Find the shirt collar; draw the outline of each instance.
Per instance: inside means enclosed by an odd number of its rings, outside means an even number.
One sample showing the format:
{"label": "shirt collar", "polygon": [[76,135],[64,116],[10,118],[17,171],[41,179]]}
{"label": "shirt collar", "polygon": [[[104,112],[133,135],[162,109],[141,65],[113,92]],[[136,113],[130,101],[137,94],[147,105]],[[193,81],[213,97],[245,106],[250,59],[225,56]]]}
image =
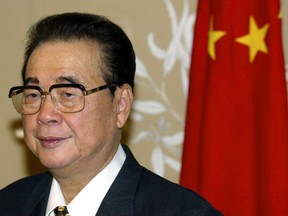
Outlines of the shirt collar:
{"label": "shirt collar", "polygon": [[[99,208],[101,203],[110,187],[115,179],[121,168],[125,160],[126,155],[121,145],[119,145],[118,149],[115,155],[109,164],[98,174],[86,185],[68,205],[66,203],[60,187],[56,180],[53,178],[46,210],[46,216],[54,216],[53,210],[56,206],[61,205],[67,205],[68,210],[71,216],[77,215],[94,216],[97,212]],[[84,206],[90,206],[88,208]]]}

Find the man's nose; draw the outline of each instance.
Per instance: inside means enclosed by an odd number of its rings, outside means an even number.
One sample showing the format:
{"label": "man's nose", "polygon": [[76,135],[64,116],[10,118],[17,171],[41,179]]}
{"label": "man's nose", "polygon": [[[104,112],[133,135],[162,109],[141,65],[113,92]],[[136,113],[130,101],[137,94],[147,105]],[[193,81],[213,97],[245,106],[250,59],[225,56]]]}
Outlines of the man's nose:
{"label": "man's nose", "polygon": [[41,123],[42,124],[55,124],[60,121],[59,112],[59,111],[57,108],[57,104],[55,98],[49,94],[44,94],[46,95],[42,95],[42,101],[37,118],[37,121]]}

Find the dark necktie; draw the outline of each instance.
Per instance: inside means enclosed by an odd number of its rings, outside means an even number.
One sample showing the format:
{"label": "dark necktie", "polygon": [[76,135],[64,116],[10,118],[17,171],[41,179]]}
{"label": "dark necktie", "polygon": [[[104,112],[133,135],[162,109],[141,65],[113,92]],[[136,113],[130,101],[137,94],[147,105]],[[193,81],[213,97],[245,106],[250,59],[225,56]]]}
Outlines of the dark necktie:
{"label": "dark necktie", "polygon": [[69,212],[68,211],[66,206],[59,206],[55,208],[54,211],[55,215],[58,216],[70,216]]}

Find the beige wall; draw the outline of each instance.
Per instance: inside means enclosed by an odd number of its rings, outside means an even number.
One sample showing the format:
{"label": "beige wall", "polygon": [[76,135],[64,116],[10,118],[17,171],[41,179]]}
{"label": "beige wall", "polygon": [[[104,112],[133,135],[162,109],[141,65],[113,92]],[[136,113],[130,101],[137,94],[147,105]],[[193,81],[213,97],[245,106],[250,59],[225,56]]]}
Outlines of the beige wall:
{"label": "beige wall", "polygon": [[[187,76],[189,56],[191,41],[186,41],[185,37],[192,38],[191,32],[196,4],[196,0],[117,0],[17,0],[0,0],[0,24],[1,28],[0,53],[0,67],[1,71],[0,90],[1,111],[0,116],[1,121],[0,128],[1,134],[0,169],[2,174],[0,180],[0,188],[17,179],[42,170],[37,160],[26,149],[21,136],[21,126],[20,117],[13,109],[11,102],[7,96],[10,86],[21,84],[20,75],[24,45],[25,33],[29,26],[41,17],[55,13],[69,11],[82,11],[103,14],[122,26],[131,39],[136,51],[139,62],[139,73],[137,79],[135,111],[128,126],[125,130],[129,136],[125,136],[124,142],[128,144],[135,153],[137,158],[147,167],[173,181],[177,182],[179,173],[186,99],[185,92],[188,88],[174,86],[184,86],[180,78],[182,73]],[[184,47],[184,55],[173,64],[169,64],[172,60],[165,61],[166,49],[173,47]],[[178,32],[182,36],[175,46],[172,42],[173,36],[171,28],[171,23],[176,21],[178,28],[181,21],[181,16],[188,26]],[[286,62],[288,62],[288,20],[286,14],[288,14],[288,1],[283,0],[285,24],[285,42]]]}

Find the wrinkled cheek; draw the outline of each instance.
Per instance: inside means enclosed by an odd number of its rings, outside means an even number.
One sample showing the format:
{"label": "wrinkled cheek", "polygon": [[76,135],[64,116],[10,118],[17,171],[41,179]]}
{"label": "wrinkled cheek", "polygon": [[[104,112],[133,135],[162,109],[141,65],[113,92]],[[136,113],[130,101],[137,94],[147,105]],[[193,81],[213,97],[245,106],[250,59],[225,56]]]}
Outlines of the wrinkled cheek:
{"label": "wrinkled cheek", "polygon": [[33,131],[28,128],[24,126],[23,132],[24,134],[24,140],[26,145],[33,154],[38,157],[37,152],[36,140],[35,139],[33,135]]}

